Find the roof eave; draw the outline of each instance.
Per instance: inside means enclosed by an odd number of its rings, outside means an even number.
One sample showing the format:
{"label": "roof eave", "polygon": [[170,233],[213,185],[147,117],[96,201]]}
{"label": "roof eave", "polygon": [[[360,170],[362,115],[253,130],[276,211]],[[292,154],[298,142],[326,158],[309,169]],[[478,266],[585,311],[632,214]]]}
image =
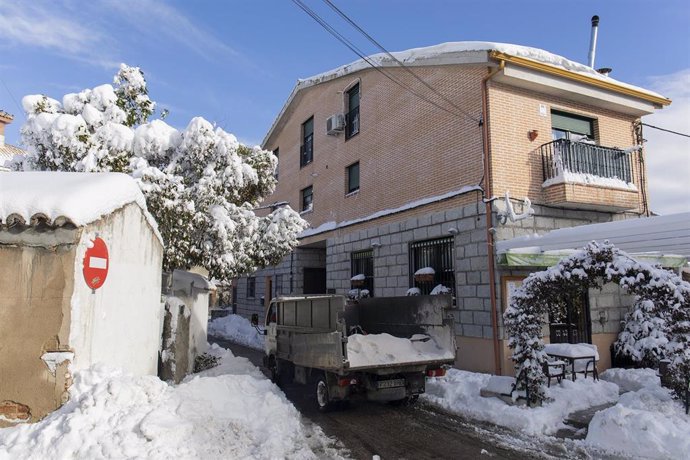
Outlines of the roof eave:
{"label": "roof eave", "polygon": [[659,108],[669,105],[672,101],[667,98],[658,96],[612,82],[575,72],[549,64],[522,57],[514,56],[495,50],[490,52],[491,58],[538,71],[548,74],[572,80],[617,93],[636,98],[652,103]]}

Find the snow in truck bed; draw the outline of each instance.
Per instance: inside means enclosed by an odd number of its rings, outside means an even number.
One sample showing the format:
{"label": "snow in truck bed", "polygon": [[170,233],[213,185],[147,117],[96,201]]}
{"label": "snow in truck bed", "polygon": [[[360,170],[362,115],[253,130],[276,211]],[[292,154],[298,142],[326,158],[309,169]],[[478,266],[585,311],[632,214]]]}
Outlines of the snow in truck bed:
{"label": "snow in truck bed", "polygon": [[424,361],[433,361],[454,360],[455,356],[454,350],[448,350],[440,347],[434,339],[428,336],[419,334],[415,335],[410,339],[394,337],[388,333],[363,335],[355,334],[348,337],[347,350],[347,357],[351,368],[393,365],[419,362]]}

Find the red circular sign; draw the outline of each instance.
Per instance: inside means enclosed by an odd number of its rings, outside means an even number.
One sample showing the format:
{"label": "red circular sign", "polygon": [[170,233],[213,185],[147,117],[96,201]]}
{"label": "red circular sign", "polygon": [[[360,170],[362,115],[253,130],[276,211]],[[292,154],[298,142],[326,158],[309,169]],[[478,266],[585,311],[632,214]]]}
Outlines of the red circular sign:
{"label": "red circular sign", "polygon": [[104,283],[108,273],[109,263],[108,249],[104,241],[101,238],[97,237],[91,241],[91,245],[86,252],[83,261],[83,274],[87,285],[93,290],[100,288]]}

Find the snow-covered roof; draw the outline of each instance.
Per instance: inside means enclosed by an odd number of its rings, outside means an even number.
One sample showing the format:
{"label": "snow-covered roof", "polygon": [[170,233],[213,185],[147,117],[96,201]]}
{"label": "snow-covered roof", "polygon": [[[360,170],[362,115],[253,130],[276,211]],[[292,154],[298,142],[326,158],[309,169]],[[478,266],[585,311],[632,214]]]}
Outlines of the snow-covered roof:
{"label": "snow-covered roof", "polygon": [[155,221],[147,211],[145,199],[135,180],[126,174],[118,173],[39,172],[0,172],[0,226],[19,222],[32,225],[39,222],[45,222],[51,225],[59,226],[69,223],[79,226],[84,226],[130,203],[136,203],[143,211],[156,234],[160,238]]}
{"label": "snow-covered roof", "polygon": [[13,145],[3,143],[0,147],[0,170],[9,169],[8,165],[14,157],[16,155],[22,155],[26,154],[26,151],[20,148]]}
{"label": "snow-covered roof", "polygon": [[690,260],[690,212],[660,216],[631,219],[605,223],[585,225],[554,230],[538,235],[525,236],[503,241],[496,242],[497,254],[516,253],[546,253],[553,251],[579,249],[592,241],[608,241],[617,247],[633,255],[637,254],[650,255],[654,254],[667,256],[678,255]]}
{"label": "snow-covered roof", "polygon": [[600,73],[588,66],[538,48],[512,44],[480,41],[464,41],[460,42],[450,42],[391,53],[395,60],[385,53],[376,54],[353,62],[305,79],[299,79],[263,141],[263,147],[267,143],[278,123],[294,99],[301,90],[372,67],[369,62],[379,67],[398,67],[396,60],[407,66],[450,65],[488,62],[492,52],[504,56],[524,59],[602,82],[612,87],[624,88],[658,100],[670,101],[660,94],[616,80]]}

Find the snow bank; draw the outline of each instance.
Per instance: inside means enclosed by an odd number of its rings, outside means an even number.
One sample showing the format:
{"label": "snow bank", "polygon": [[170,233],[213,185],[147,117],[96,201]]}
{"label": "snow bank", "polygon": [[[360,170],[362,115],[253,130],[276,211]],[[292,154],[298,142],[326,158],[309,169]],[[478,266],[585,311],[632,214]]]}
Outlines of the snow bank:
{"label": "snow bank", "polygon": [[597,413],[591,421],[588,434],[585,441],[588,445],[627,457],[633,457],[674,459],[687,458],[690,451],[690,417],[684,413],[684,409],[679,402],[672,399],[670,390],[661,387],[658,379],[652,369],[635,370],[613,369],[602,374],[602,378],[619,382],[623,388],[636,389],[622,395],[615,406]]}
{"label": "snow bank", "polygon": [[660,379],[654,369],[631,369],[611,368],[600,374],[600,379],[614,383],[618,385],[621,392],[637,391],[643,388],[650,387],[660,386]]}
{"label": "snow bank", "polygon": [[211,352],[222,358],[221,366],[192,377],[177,386],[170,386],[153,376],[136,377],[117,370],[99,366],[76,373],[70,402],[40,422],[0,430],[0,459],[144,458],[151,459],[188,458],[284,458],[307,459],[339,456],[333,452],[328,452],[331,441],[318,429],[306,428],[301,422],[299,413],[286,399],[282,392],[247,361],[217,347],[211,347]]}
{"label": "snow bank", "polygon": [[241,345],[260,350],[264,350],[264,336],[259,334],[257,330],[251,324],[247,319],[239,315],[228,315],[228,316],[217,318],[210,322],[208,328],[208,334],[212,336],[228,340]]}
{"label": "snow bank", "polygon": [[429,379],[427,383],[426,394],[421,396],[427,401],[449,411],[523,432],[532,435],[553,435],[560,429],[565,427],[563,420],[569,413],[594,406],[617,401],[618,395],[618,385],[603,381],[595,382],[591,379],[563,380],[561,384],[553,386],[546,391],[547,397],[552,398],[552,402],[545,403],[542,407],[528,408],[508,405],[498,398],[485,398],[480,396],[480,389],[486,386],[491,376],[487,374],[473,373],[450,368],[445,378]]}
{"label": "snow bank", "polygon": [[136,203],[146,212],[145,199],[135,181],[126,174],[116,173],[29,172],[10,172],[3,174],[0,184],[0,221],[5,222],[10,215],[15,214],[21,216],[27,224],[34,215],[40,214],[52,221],[59,217],[65,217],[78,226],[85,225],[130,203]]}
{"label": "snow bank", "polygon": [[455,355],[454,350],[450,351],[439,347],[435,340],[429,336],[418,334],[409,339],[394,337],[388,333],[367,335],[355,334],[348,337],[347,350],[347,357],[352,368],[404,363],[409,363],[417,361],[454,359]]}

